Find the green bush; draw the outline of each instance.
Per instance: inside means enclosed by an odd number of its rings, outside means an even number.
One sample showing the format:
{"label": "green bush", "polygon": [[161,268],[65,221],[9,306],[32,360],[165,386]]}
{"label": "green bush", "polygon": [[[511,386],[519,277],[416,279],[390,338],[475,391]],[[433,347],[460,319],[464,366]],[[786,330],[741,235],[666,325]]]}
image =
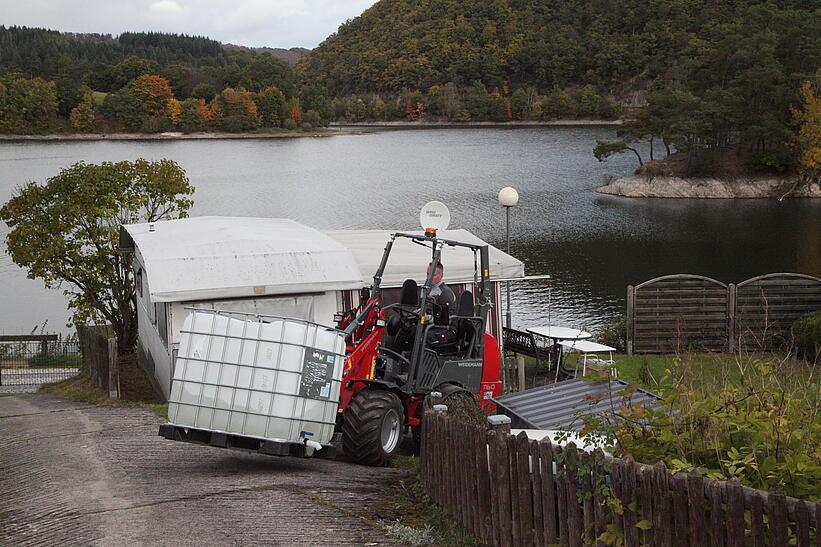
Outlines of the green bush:
{"label": "green bush", "polygon": [[27,360],[30,367],[49,367],[80,368],[82,363],[82,357],[78,354],[46,354],[40,353]]}
{"label": "green bush", "polygon": [[801,317],[792,324],[792,332],[796,347],[799,353],[808,359],[815,359],[821,351],[821,309]]}
{"label": "green bush", "polygon": [[641,463],[652,464],[662,461],[675,473],[698,470],[707,477],[720,480],[738,479],[747,486],[767,490],[774,487],[782,488],[788,495],[813,500],[821,498],[821,410],[818,404],[819,387],[817,378],[806,372],[806,364],[784,356],[770,354],[763,357],[737,355],[732,366],[727,368],[724,375],[705,383],[690,356],[677,357],[661,382],[672,385],[657,408],[631,404],[630,399],[638,387],[632,386],[612,392],[610,398],[614,404],[611,409],[584,417],[585,426],[581,433],[614,447],[614,456],[621,457],[630,456]]}
{"label": "green bush", "polygon": [[283,123],[283,127],[288,130],[293,130],[297,129],[297,125],[295,121],[291,118],[290,117],[285,119]]}
{"label": "green bush", "polygon": [[614,347],[620,353],[626,353],[627,318],[624,314],[610,320],[598,331],[597,342]]}

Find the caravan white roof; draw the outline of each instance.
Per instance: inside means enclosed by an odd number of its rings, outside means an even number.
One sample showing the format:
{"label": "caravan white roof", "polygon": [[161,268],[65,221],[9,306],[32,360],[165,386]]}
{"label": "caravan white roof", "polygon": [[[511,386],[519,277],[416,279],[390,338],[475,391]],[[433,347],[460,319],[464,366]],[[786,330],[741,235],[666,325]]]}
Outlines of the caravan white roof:
{"label": "caravan white roof", "polygon": [[153,232],[147,223],[127,225],[123,227],[133,240],[136,252],[144,266],[144,274],[152,301],[167,302],[356,289],[363,286],[362,276],[353,255],[343,245],[319,231],[288,219],[233,217],[194,217],[153,223]]}
{"label": "caravan white roof", "polygon": [[[364,278],[369,282],[376,270],[381,260],[384,248],[392,233],[400,230],[334,230],[323,232],[333,238],[351,251]],[[383,279],[383,287],[398,287],[407,279],[411,278],[420,283],[424,282],[427,266],[431,258],[430,250],[407,239],[398,238],[393,246]],[[445,268],[445,283],[471,283],[474,279],[474,255],[470,249],[445,246],[442,255],[442,262]],[[491,280],[524,278],[524,266],[521,261],[490,245],[489,254]],[[440,231],[439,237],[472,244],[483,245],[488,244],[469,231],[462,229]],[[423,234],[421,231],[409,231],[405,233]]]}

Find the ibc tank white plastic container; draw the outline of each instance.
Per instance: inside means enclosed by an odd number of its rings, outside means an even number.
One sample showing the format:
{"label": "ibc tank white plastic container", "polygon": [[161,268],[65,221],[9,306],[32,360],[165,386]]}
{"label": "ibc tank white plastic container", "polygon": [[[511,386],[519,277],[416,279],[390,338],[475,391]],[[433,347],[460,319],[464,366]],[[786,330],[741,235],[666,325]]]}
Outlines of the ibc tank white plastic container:
{"label": "ibc tank white plastic container", "polygon": [[270,440],[301,442],[306,439],[328,444],[333,434],[338,405],[345,347],[343,334],[337,330],[297,319],[279,319],[195,311],[187,316],[182,331],[169,402],[169,419],[174,425]]}

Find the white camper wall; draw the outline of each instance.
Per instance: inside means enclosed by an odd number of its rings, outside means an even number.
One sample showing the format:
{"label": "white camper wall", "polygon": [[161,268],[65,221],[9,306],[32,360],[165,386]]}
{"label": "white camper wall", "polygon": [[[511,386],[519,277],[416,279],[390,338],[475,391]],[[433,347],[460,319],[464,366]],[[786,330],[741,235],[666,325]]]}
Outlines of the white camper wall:
{"label": "white camper wall", "polygon": [[137,291],[136,306],[138,326],[138,341],[153,363],[154,370],[153,375],[166,400],[170,394],[171,372],[171,355],[157,328],[154,303],[150,300],[150,292],[147,279],[141,263],[135,259],[135,276],[142,278],[137,280]]}

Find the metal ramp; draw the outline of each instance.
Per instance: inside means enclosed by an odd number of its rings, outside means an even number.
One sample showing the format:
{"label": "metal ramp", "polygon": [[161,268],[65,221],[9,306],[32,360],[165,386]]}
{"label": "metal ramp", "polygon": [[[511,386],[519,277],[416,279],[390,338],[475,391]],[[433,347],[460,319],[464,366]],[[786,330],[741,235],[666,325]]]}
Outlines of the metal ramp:
{"label": "metal ramp", "polygon": [[500,413],[511,417],[513,428],[530,429],[579,431],[583,428],[582,416],[613,410],[625,405],[658,406],[661,398],[650,392],[638,389],[628,397],[620,394],[628,385],[625,381],[615,380],[600,382],[573,380],[563,381],[515,393],[510,393],[494,399]]}

